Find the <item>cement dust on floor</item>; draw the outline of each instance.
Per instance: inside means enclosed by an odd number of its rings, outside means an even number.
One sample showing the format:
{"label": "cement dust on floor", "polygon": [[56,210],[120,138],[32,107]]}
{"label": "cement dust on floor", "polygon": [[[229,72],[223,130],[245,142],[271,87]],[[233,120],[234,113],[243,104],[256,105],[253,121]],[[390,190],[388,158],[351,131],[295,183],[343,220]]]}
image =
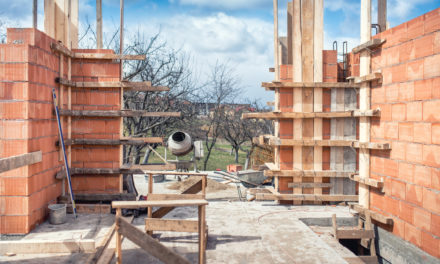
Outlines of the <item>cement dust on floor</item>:
{"label": "cement dust on floor", "polygon": [[[330,218],[333,213],[342,218],[352,217],[347,207],[317,206],[289,206],[279,205],[274,202],[240,202],[235,184],[231,184],[227,189],[207,193],[207,198],[209,202],[206,213],[209,235],[206,253],[207,263],[347,263],[343,258],[348,254],[332,247],[302,221],[303,218]],[[77,220],[70,218],[67,224],[56,226],[45,223],[33,231],[23,239],[49,240],[54,239],[76,239],[95,238],[96,246],[114,221],[114,215],[80,215]],[[172,249],[186,258],[192,263],[197,263],[198,257],[198,234],[170,232],[157,232],[153,235],[166,246]],[[76,253],[74,254],[38,254],[26,255],[22,254],[11,257],[0,256],[0,262],[13,263],[82,263],[87,255]],[[123,247],[123,263],[160,263],[129,240],[124,238]],[[179,207],[164,217],[170,219],[197,219],[197,208],[185,207]],[[179,191],[166,188],[174,179],[170,178],[163,182],[154,184],[154,193],[175,193]],[[144,195],[148,187],[144,177],[136,176],[134,180],[139,193]],[[132,223],[140,229],[144,231],[144,219],[147,215],[142,215]],[[246,189],[241,186],[243,194]]]}

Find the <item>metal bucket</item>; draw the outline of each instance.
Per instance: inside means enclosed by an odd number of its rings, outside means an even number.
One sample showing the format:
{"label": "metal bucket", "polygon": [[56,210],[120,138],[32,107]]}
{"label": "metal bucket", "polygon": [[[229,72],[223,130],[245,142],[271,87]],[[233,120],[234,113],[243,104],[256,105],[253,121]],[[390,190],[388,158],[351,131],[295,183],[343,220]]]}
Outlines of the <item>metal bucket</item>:
{"label": "metal bucket", "polygon": [[48,206],[48,207],[50,211],[49,214],[49,220],[50,224],[56,225],[58,224],[62,224],[66,222],[66,205],[64,204],[52,204]]}

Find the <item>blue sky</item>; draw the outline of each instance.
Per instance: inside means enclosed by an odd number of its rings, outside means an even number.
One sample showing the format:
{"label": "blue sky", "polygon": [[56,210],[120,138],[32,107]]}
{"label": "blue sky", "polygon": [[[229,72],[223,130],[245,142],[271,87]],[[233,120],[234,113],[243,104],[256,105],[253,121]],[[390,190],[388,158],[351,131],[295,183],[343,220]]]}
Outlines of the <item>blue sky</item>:
{"label": "blue sky", "polygon": [[[261,82],[273,80],[273,73],[268,73],[268,68],[273,66],[273,19],[272,0],[125,0],[125,15],[127,38],[138,31],[142,32],[147,36],[151,36],[160,31],[162,39],[172,48],[180,48],[190,54],[195,62],[193,70],[206,77],[206,70],[217,61],[228,62],[238,76],[242,79],[241,84],[244,89],[246,98],[260,98],[263,102],[273,100],[273,94],[260,87]],[[342,41],[348,41],[350,50],[359,43],[359,24],[360,0],[324,0],[325,5],[324,18],[324,49],[331,49],[332,41],[337,40],[342,46]],[[440,0],[388,0],[388,18],[391,28],[440,6]],[[4,33],[5,27],[31,27],[31,18],[32,0],[0,0],[0,21],[4,23],[0,28]],[[109,36],[119,24],[119,0],[103,0],[104,35]],[[94,24],[95,16],[95,0],[80,0],[80,22],[82,26],[88,21]],[[285,36],[287,15],[287,0],[278,0],[279,4],[280,34]],[[43,0],[39,0],[39,29],[43,30]],[[372,16],[372,23],[376,21],[376,0],[372,0],[373,11]]]}

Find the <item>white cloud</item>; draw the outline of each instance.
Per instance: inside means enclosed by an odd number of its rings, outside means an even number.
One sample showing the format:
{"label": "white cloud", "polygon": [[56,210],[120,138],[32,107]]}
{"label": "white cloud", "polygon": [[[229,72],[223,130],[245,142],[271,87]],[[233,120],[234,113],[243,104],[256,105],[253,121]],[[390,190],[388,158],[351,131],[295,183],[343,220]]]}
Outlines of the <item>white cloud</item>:
{"label": "white cloud", "polygon": [[389,18],[394,19],[392,18],[403,19],[408,18],[408,17],[413,9],[418,5],[428,3],[433,1],[431,0],[392,0],[388,2],[388,7],[387,9]]}
{"label": "white cloud", "polygon": [[273,1],[263,0],[181,0],[178,2],[182,5],[192,5],[202,7],[216,8],[232,10],[241,9],[248,9],[258,7],[267,6],[271,6],[272,2]]}

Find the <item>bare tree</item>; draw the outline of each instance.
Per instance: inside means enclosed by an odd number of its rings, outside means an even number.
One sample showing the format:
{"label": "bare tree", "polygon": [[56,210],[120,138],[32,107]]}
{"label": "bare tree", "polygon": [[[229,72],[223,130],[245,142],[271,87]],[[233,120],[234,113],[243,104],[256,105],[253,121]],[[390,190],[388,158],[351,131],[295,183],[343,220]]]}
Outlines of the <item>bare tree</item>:
{"label": "bare tree", "polygon": [[[231,105],[229,111],[225,111],[225,116],[221,125],[221,131],[222,137],[230,143],[235,154],[235,162],[238,163],[238,156],[239,150],[246,152],[246,156],[245,169],[247,169],[247,165],[256,145],[252,139],[262,134],[269,134],[272,126],[270,120],[244,119],[241,118],[243,113],[250,112],[260,112],[269,111],[269,109],[260,106],[257,101],[246,104],[241,104]],[[250,148],[244,148],[244,146],[249,144]]]}
{"label": "bare tree", "polygon": [[241,90],[239,86],[239,79],[233,72],[227,63],[221,63],[217,62],[212,68],[207,84],[204,87],[200,95],[201,100],[200,101],[205,103],[208,107],[209,112],[206,117],[206,119],[202,128],[204,133],[204,140],[207,151],[203,161],[203,169],[206,170],[208,161],[212,151],[221,133],[221,125],[225,116],[224,112],[225,110],[225,104],[232,101],[240,94]]}

